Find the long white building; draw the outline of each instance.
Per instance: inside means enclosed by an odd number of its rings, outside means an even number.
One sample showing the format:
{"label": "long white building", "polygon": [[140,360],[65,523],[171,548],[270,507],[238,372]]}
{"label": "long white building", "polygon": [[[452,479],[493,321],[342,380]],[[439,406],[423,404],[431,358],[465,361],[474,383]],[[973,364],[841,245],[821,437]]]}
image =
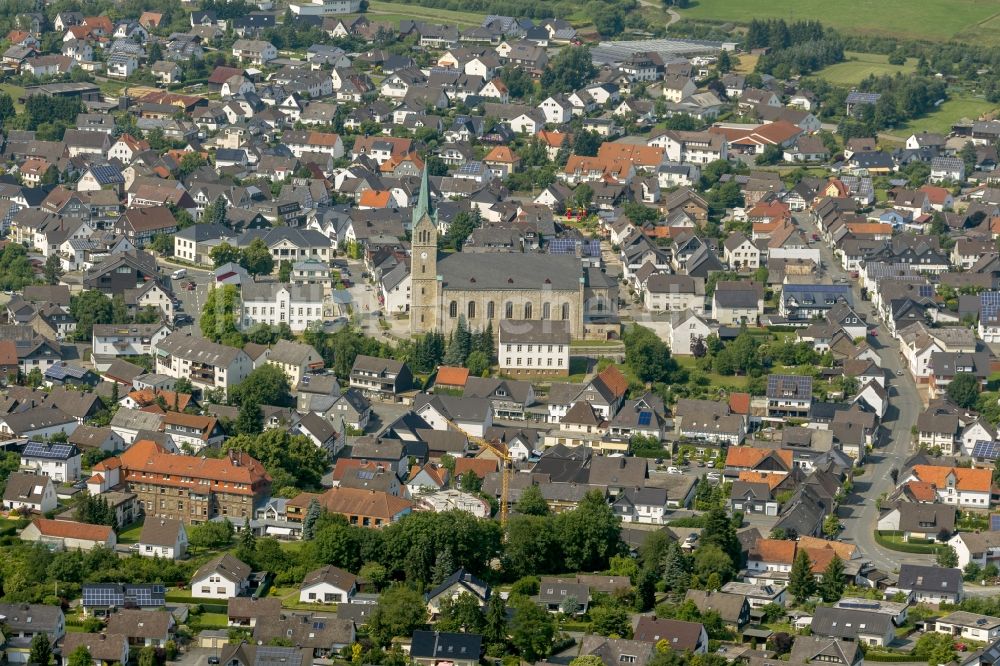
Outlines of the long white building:
{"label": "long white building", "polygon": [[239,318],[240,326],[244,330],[260,323],[276,325],[286,322],[294,333],[302,333],[312,321],[322,320],[324,311],[323,286],[318,284],[259,283],[249,282],[242,285],[242,297],[241,314]]}

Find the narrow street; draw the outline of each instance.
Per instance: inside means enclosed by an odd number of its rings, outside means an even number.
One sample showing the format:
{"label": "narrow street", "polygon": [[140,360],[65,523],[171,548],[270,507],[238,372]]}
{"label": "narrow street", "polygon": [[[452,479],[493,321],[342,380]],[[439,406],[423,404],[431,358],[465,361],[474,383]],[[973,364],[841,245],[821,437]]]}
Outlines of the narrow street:
{"label": "narrow street", "polygon": [[[819,249],[826,275],[834,280],[845,279],[852,285],[856,309],[868,318],[869,326],[879,329],[880,335],[867,338],[877,351],[887,376],[887,388],[890,395],[890,406],[883,423],[883,436],[868,459],[862,475],[856,478],[853,493],[841,507],[840,515],[844,528],[842,535],[844,541],[857,544],[866,559],[880,569],[890,572],[897,570],[902,563],[933,564],[933,557],[929,555],[911,554],[886,549],[875,542],[874,533],[878,516],[876,500],[884,492],[888,493],[893,487],[890,471],[894,468],[901,472],[903,464],[911,452],[911,430],[922,408],[922,403],[911,375],[902,370],[898,342],[889,336],[872,315],[870,303],[862,300],[858,281],[850,279],[825,242],[819,241],[810,246]],[[809,214],[796,214],[795,220],[809,237],[818,231]]]}

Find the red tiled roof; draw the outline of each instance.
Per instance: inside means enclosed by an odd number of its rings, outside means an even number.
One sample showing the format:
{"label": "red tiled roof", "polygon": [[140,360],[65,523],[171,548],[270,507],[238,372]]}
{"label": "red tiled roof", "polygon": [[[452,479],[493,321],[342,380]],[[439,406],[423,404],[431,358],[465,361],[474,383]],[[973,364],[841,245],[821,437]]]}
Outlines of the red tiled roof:
{"label": "red tiled roof", "polygon": [[621,371],[615,365],[610,365],[597,376],[612,392],[617,397],[624,396],[628,389],[628,381]]}
{"label": "red tiled roof", "polygon": [[32,522],[43,536],[84,540],[100,542],[106,542],[113,533],[112,527],[82,523],[74,521],[56,520],[41,518],[36,518]]}
{"label": "red tiled roof", "polygon": [[919,481],[910,481],[905,486],[905,488],[913,498],[919,502],[928,502],[933,503],[936,499],[936,491],[934,485],[930,483]]}
{"label": "red tiled roof", "polygon": [[774,562],[788,564],[792,564],[795,558],[796,552],[796,542],[787,540],[767,539],[759,539],[754,547],[753,558],[759,561],[766,562]]}
{"label": "red tiled roof", "polygon": [[332,481],[341,481],[349,472],[357,470],[368,470],[374,472],[387,469],[385,465],[380,463],[349,458],[342,458],[337,461],[332,472]]}
{"label": "red tiled roof", "polygon": [[954,474],[956,490],[961,490],[979,492],[990,492],[992,480],[992,470],[925,465],[915,465],[912,471],[919,480],[932,484],[938,488],[948,488],[948,478],[950,474]]}
{"label": "red tiled roof", "polygon": [[386,208],[389,204],[391,200],[391,191],[365,190],[361,195],[359,202],[359,206],[366,206],[372,208]]}
{"label": "red tiled roof", "polygon": [[730,409],[733,413],[743,415],[750,415],[751,395],[748,393],[738,392],[736,393],[731,393],[728,400]]}
{"label": "red tiled roof", "polygon": [[457,458],[455,461],[455,476],[458,477],[469,471],[473,472],[478,478],[485,478],[488,474],[496,472],[498,468],[497,460],[493,459],[477,458]]}
{"label": "red tiled roof", "polygon": [[469,376],[469,370],[466,368],[446,366],[441,366],[438,370],[435,385],[454,386],[458,386],[465,387]]}
{"label": "red tiled roof", "polygon": [[18,365],[17,351],[15,342],[12,340],[7,339],[3,340],[0,340],[0,367],[10,367]]}
{"label": "red tiled roof", "polygon": [[775,455],[785,463],[789,469],[792,465],[792,452],[788,451],[749,447],[750,446],[734,446],[727,449],[726,467],[737,468],[753,468],[771,454]]}
{"label": "red tiled roof", "polygon": [[331,513],[337,513],[350,516],[362,516],[378,518],[387,521],[413,507],[413,502],[379,491],[341,487],[337,486],[319,495],[308,493],[303,493],[289,502],[290,506],[301,506],[301,502],[305,500],[306,507],[313,497],[317,498],[321,506]]}
{"label": "red tiled roof", "polygon": [[[229,493],[250,495],[254,494],[253,486],[262,482],[270,482],[271,478],[262,465],[256,460],[244,452],[235,452],[239,464],[233,464],[228,455],[218,459],[196,456],[168,454],[154,442],[147,440],[139,440],[121,454],[120,459],[127,476],[148,473],[164,475],[170,475],[171,480],[161,479],[157,483],[185,488],[197,483],[202,479],[208,479],[215,485],[225,485]],[[182,478],[194,479],[194,482],[182,482]]]}
{"label": "red tiled roof", "polygon": [[738,480],[753,483],[764,483],[768,485],[769,490],[773,491],[785,478],[785,475],[779,474],[768,474],[750,470],[741,470],[738,476]]}
{"label": "red tiled roof", "polygon": [[855,545],[843,542],[839,542],[808,536],[801,536],[798,541],[798,546],[811,552],[824,550],[831,551],[837,554],[842,560],[847,561],[853,559],[857,553],[857,548]]}

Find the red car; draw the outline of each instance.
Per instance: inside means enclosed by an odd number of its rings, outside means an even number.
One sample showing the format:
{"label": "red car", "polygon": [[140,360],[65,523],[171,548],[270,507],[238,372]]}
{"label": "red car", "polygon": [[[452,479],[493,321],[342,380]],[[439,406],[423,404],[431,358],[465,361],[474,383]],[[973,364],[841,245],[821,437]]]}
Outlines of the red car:
{"label": "red car", "polygon": [[193,282],[189,282],[185,285],[185,289],[189,291],[194,290],[195,290],[196,286],[197,285]]}

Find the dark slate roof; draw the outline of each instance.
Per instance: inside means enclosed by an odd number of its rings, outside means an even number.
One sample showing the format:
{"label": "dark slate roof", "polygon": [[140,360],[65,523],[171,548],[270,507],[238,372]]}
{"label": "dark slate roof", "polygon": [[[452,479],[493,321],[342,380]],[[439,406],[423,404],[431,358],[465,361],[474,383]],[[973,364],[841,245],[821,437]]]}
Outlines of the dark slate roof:
{"label": "dark slate roof", "polygon": [[933,566],[902,564],[900,568],[898,579],[898,585],[899,589],[939,593],[956,594],[960,593],[962,589],[962,573],[960,569],[954,568],[944,568]]}
{"label": "dark slate roof", "polygon": [[418,630],[413,633],[410,652],[412,657],[418,659],[431,659],[444,661],[463,660],[479,660],[482,644],[482,636],[477,634]]}

